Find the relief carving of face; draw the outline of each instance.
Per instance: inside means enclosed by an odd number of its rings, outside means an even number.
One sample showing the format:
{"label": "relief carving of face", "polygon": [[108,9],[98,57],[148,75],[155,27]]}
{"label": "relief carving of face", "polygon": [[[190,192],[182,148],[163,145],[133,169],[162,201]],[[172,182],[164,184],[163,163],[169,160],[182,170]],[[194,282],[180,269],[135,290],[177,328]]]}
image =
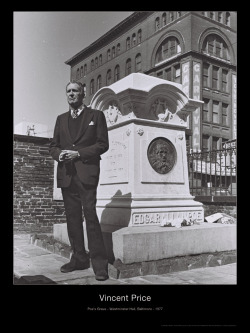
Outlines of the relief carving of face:
{"label": "relief carving of face", "polygon": [[150,164],[152,167],[157,173],[164,174],[168,173],[173,167],[175,163],[176,159],[176,152],[174,146],[168,140],[159,138],[159,139],[154,140],[150,145],[148,151],[148,157]]}

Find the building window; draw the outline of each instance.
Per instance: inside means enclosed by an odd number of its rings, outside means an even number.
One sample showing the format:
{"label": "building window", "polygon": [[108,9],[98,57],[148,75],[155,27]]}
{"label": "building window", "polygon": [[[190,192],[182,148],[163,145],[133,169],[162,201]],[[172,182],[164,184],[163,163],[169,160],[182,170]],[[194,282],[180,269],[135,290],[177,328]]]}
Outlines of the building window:
{"label": "building window", "polygon": [[204,42],[203,41],[202,52],[204,53],[221,58],[226,60],[230,60],[228,49],[227,45],[226,44],[223,39],[219,36],[214,34],[207,36]]}
{"label": "building window", "polygon": [[181,16],[181,11],[177,11],[177,18],[180,18]]}
{"label": "building window", "polygon": [[86,84],[83,84],[84,97],[86,97]]}
{"label": "building window", "polygon": [[160,62],[173,56],[173,55],[181,53],[181,49],[180,44],[177,38],[175,37],[169,37],[162,42],[158,49],[156,53],[156,64]]}
{"label": "building window", "polygon": [[142,70],[141,65],[141,54],[137,54],[135,60],[135,72],[140,72]]}
{"label": "building window", "polygon": [[174,12],[172,11],[171,10],[169,14],[170,16],[170,21],[171,23],[174,19]]}
{"label": "building window", "polygon": [[115,47],[113,45],[112,50],[112,58],[115,58]]}
{"label": "building window", "polygon": [[225,22],[227,26],[230,26],[230,14],[228,11],[226,14],[226,22]]}
{"label": "building window", "polygon": [[114,82],[118,81],[120,78],[120,67],[118,64],[115,68],[114,75]]}
{"label": "building window", "polygon": [[126,41],[126,50],[130,49],[130,37],[128,37]]}
{"label": "building window", "polygon": [[219,11],[218,14],[218,22],[223,23],[223,12]]}
{"label": "building window", "polygon": [[220,147],[220,138],[218,137],[212,137],[212,150],[218,150]]}
{"label": "building window", "polygon": [[103,54],[99,55],[99,65],[102,65],[102,55]]}
{"label": "building window", "polygon": [[80,71],[80,76],[82,79],[83,75],[83,66],[81,66]]}
{"label": "building window", "polygon": [[101,88],[102,84],[102,78],[100,74],[97,78],[97,90],[99,90]]}
{"label": "building window", "polygon": [[132,38],[132,46],[135,46],[136,44],[136,35],[137,34],[133,33]]}
{"label": "building window", "polygon": [[84,76],[88,75],[87,74],[87,64],[85,64],[84,67]]}
{"label": "building window", "polygon": [[107,72],[106,80],[106,84],[109,85],[111,84],[112,77],[110,68]]}
{"label": "building window", "polygon": [[212,11],[210,11],[210,18],[213,19],[214,19],[214,12]]}
{"label": "building window", "polygon": [[155,20],[155,31],[158,31],[160,28],[160,20],[158,16]]}
{"label": "building window", "polygon": [[95,66],[97,69],[98,65],[98,57],[96,57],[95,60]]}
{"label": "building window", "polygon": [[162,16],[162,25],[165,26],[167,22],[166,17],[166,13],[164,12]]}
{"label": "building window", "polygon": [[228,92],[228,71],[223,69],[222,72],[222,91],[227,92]]}
{"label": "building window", "polygon": [[142,30],[140,30],[142,29],[138,30],[137,38],[138,42],[138,44],[140,44],[142,40]]}
{"label": "building window", "polygon": [[90,95],[94,94],[94,80],[93,78],[90,82]]}
{"label": "building window", "polygon": [[117,49],[117,56],[120,52],[120,43],[118,43],[117,46],[116,51]]}
{"label": "building window", "polygon": [[213,66],[212,75],[212,88],[218,90],[219,88],[218,81],[219,83],[219,68],[215,66]]}
{"label": "building window", "polygon": [[228,104],[224,103],[222,103],[222,125],[227,126],[228,126]]}
{"label": "building window", "polygon": [[209,150],[209,136],[207,135],[202,135],[202,150],[207,151]]}
{"label": "building window", "polygon": [[108,49],[107,54],[107,60],[108,62],[111,58],[111,53],[110,49]]}
{"label": "building window", "polygon": [[204,104],[203,105],[203,121],[208,122],[210,121],[209,112],[209,100],[207,99],[203,99]]}
{"label": "building window", "polygon": [[219,41],[215,41],[215,55],[218,57],[222,58],[222,43]]}
{"label": "building window", "polygon": [[126,75],[132,74],[131,73],[131,59],[128,59],[126,62],[126,66],[125,71]]}
{"label": "building window", "polygon": [[166,80],[172,81],[171,68],[172,67],[168,68],[165,70],[165,74]]}
{"label": "building window", "polygon": [[163,71],[159,71],[161,72],[157,72],[157,77],[163,79]]}
{"label": "building window", "polygon": [[219,102],[217,101],[213,101],[212,118],[212,122],[215,123],[219,123]]}
{"label": "building window", "polygon": [[79,68],[77,70],[76,77],[77,81],[80,77],[80,72]]}
{"label": "building window", "polygon": [[178,83],[182,83],[180,81],[180,65],[176,65],[175,67],[174,65],[174,82]]}
{"label": "building window", "polygon": [[210,65],[206,63],[203,63],[203,87],[209,87],[209,75]]}
{"label": "building window", "polygon": [[92,58],[91,63],[91,70],[94,70],[94,60]]}

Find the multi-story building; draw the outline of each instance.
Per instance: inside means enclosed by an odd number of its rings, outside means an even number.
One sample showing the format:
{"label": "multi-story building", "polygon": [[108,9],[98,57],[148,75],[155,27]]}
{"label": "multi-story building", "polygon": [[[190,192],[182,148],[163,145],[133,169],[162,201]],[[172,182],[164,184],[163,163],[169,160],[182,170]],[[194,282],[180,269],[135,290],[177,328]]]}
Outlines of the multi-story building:
{"label": "multi-story building", "polygon": [[183,89],[189,97],[202,100],[204,104],[194,112],[190,118],[188,127],[186,131],[187,145],[194,149],[213,149],[220,148],[224,141],[236,139],[236,62],[237,40],[237,13],[230,11],[178,11],[154,12],[135,12],[90,45],[65,62],[71,66],[71,79],[82,82],[86,90],[85,104],[89,104],[96,91],[115,82],[132,73],[139,72],[182,84]]}

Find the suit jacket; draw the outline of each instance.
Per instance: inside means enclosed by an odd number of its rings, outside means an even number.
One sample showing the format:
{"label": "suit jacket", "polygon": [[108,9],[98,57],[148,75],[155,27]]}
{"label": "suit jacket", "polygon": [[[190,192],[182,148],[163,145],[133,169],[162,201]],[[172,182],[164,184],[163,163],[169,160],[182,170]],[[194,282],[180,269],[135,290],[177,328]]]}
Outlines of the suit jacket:
{"label": "suit jacket", "polygon": [[[107,151],[109,147],[107,124],[103,112],[86,107],[85,106],[82,116],[78,119],[81,121],[81,125],[74,141],[72,139],[69,131],[68,120],[71,115],[69,111],[58,116],[56,121],[53,138],[50,144],[50,153],[53,159],[58,162],[57,171],[57,187],[69,187],[73,172],[76,171],[80,179],[84,184],[93,185],[98,185],[100,169],[100,155]],[[80,157],[70,162],[60,162],[59,157],[61,150],[75,150],[79,152]]]}

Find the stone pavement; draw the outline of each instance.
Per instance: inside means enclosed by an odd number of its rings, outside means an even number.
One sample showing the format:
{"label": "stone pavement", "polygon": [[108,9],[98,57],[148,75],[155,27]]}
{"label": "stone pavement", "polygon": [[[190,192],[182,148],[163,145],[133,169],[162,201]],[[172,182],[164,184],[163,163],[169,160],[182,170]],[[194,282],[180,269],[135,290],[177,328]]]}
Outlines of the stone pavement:
{"label": "stone pavement", "polygon": [[164,284],[181,285],[185,284],[190,285],[219,284],[217,285],[233,285],[237,284],[236,279],[236,263],[218,266],[193,269],[186,271],[181,271],[158,275],[148,275],[129,278],[118,279],[110,278],[104,282],[96,281],[94,275],[92,268],[86,270],[73,272],[65,274],[60,272],[60,268],[64,263],[68,262],[68,259],[47,250],[31,244],[29,234],[16,234],[14,237],[14,277],[13,284],[37,284],[35,285],[46,284],[75,285],[92,285],[96,284],[115,285],[155,285]]}

